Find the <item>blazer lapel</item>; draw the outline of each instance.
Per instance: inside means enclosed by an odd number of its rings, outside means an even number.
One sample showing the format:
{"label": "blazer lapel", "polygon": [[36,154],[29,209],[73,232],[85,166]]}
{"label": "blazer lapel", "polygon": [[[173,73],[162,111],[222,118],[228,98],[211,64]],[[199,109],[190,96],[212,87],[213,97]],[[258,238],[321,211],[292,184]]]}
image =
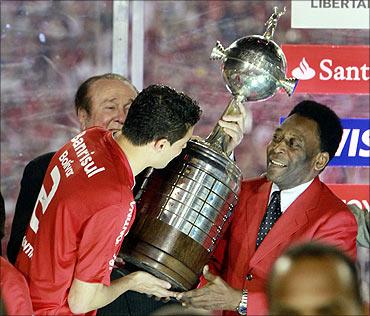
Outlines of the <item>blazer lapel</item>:
{"label": "blazer lapel", "polygon": [[[313,182],[288,208],[281,216],[272,228],[260,245],[251,260],[250,265],[254,265],[260,261],[272,251],[280,244],[284,242],[289,243],[291,239],[291,235],[293,234],[308,222],[308,218],[307,213],[311,210],[315,208],[318,202],[314,197],[318,195],[321,187],[321,186],[318,176]],[[257,228],[259,228],[259,223]]]}
{"label": "blazer lapel", "polygon": [[246,209],[248,210],[246,216],[247,223],[246,221],[248,236],[248,257],[252,258],[256,250],[256,241],[259,228],[261,222],[263,218],[264,214],[266,210],[272,183],[268,181],[261,185],[258,190],[257,194],[252,195],[248,201]]}

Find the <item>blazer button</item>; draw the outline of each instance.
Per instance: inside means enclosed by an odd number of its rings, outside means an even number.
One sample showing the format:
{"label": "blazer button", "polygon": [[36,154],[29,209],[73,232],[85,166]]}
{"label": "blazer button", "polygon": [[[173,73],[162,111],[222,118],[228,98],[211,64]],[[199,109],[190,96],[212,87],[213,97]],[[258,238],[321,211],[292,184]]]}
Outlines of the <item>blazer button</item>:
{"label": "blazer button", "polygon": [[253,279],[253,275],[251,274],[247,274],[246,278],[249,282],[250,281]]}

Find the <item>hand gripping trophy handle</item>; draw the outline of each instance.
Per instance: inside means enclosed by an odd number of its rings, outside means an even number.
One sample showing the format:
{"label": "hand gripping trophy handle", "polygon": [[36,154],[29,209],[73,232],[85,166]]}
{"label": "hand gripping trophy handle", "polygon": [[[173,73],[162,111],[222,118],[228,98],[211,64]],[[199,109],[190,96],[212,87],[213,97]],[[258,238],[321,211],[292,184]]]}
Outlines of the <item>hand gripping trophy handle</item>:
{"label": "hand gripping trophy handle", "polygon": [[[210,144],[212,148],[219,152],[229,154],[227,147],[231,139],[231,137],[227,134],[225,132],[221,126],[217,124],[214,128],[211,133],[206,139],[205,141]],[[222,117],[225,115],[230,115],[241,114],[240,109],[239,111],[239,106],[243,106],[242,103],[244,97],[239,95],[232,98],[229,103],[226,109],[222,115]]]}
{"label": "hand gripping trophy handle", "polygon": [[[212,131],[205,140],[210,146],[218,152],[225,154],[229,154],[227,148],[230,141],[231,137],[225,133],[222,127],[218,123]],[[241,114],[239,106],[243,106],[242,103],[245,98],[241,95],[235,95],[230,101],[227,107],[221,117],[225,115],[230,115]],[[226,57],[225,50],[221,43],[218,40],[216,44],[211,53],[210,60],[224,60]]]}

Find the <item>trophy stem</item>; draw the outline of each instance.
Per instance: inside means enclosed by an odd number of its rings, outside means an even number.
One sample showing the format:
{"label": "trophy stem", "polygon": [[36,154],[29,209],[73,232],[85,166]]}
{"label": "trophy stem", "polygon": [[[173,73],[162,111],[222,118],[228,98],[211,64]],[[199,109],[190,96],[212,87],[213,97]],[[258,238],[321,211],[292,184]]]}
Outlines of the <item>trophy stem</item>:
{"label": "trophy stem", "polygon": [[[230,141],[230,136],[226,134],[221,126],[218,123],[214,128],[209,136],[205,140],[210,146],[212,148],[219,152],[225,153],[226,154],[230,154],[227,152],[227,148]],[[240,114],[239,106],[242,102],[243,98],[242,96],[234,96],[230,101],[227,107],[222,116],[227,115]]]}

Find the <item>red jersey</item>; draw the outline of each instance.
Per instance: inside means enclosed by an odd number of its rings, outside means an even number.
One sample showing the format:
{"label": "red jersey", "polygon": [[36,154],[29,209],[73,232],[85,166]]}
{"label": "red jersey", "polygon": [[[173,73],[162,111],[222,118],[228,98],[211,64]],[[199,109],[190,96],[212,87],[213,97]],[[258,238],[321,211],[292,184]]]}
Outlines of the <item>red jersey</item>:
{"label": "red jersey", "polygon": [[73,138],[54,155],[50,163],[32,215],[31,220],[18,255],[16,265],[28,280],[33,307],[36,314],[71,314],[67,300],[70,287],[74,278],[86,282],[110,285],[110,275],[124,236],[128,233],[135,216],[135,203],[132,193],[134,177],[127,158],[113,138],[112,133],[100,128],[93,128],[82,132]]}
{"label": "red jersey", "polygon": [[3,300],[7,315],[32,315],[33,312],[28,285],[23,275],[9,262],[2,257],[0,257],[0,279],[1,299]]}

